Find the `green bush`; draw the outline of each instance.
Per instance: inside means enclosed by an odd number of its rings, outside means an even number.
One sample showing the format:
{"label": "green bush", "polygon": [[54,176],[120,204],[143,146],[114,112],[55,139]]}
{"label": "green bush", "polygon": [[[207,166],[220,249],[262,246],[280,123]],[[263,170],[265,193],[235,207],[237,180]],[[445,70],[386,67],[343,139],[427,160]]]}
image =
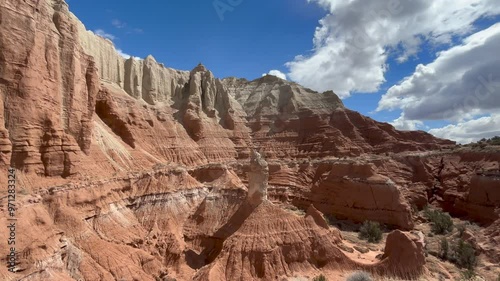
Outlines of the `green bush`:
{"label": "green bush", "polygon": [[357,271],[353,273],[345,280],[348,281],[372,281],[372,279],[368,273],[361,271]]}
{"label": "green bush", "polygon": [[[500,145],[500,136],[497,136],[493,137],[493,138],[489,140],[490,144],[495,145]],[[499,281],[500,279],[500,274],[499,276]]]}
{"label": "green bush", "polygon": [[466,229],[466,225],[467,224],[463,223],[461,224],[460,224],[456,227],[458,231],[460,237],[462,237],[462,236],[464,233]]}
{"label": "green bush", "polygon": [[455,246],[453,252],[453,256],[452,258],[454,263],[463,268],[465,268],[469,270],[473,270],[477,262],[475,251],[474,247],[469,243],[468,243],[463,240],[461,238]]}
{"label": "green bush", "polygon": [[379,243],[382,238],[382,232],[379,222],[365,221],[362,226],[361,226],[359,235],[360,239],[366,240],[371,243]]}
{"label": "green bush", "polygon": [[476,273],[472,270],[466,270],[461,272],[461,280],[474,280],[476,276]]}
{"label": "green bush", "polygon": [[449,245],[448,240],[444,237],[443,237],[440,244],[440,257],[445,260],[448,259]]}
{"label": "green bush", "polygon": [[318,276],[313,279],[313,281],[325,281],[327,280],[325,276],[322,274]]}
{"label": "green bush", "polygon": [[427,208],[426,208],[424,212],[424,214],[428,220],[432,223],[432,231],[436,234],[444,234],[452,231],[453,229],[453,222],[450,215],[439,210],[434,210]]}

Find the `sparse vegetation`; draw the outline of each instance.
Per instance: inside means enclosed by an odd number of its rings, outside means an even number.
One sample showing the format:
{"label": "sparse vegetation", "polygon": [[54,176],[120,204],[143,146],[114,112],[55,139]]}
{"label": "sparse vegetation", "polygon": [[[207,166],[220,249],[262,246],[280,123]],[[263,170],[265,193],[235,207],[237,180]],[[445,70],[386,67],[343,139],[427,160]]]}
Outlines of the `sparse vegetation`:
{"label": "sparse vegetation", "polygon": [[474,247],[469,243],[461,239],[459,239],[453,250],[453,254],[451,258],[451,261],[463,268],[465,268],[473,271],[475,266],[476,266],[477,261]]}
{"label": "sparse vegetation", "polygon": [[434,210],[427,207],[424,211],[424,214],[427,219],[432,223],[432,232],[436,234],[445,234],[452,231],[453,229],[453,222],[451,216],[447,213],[445,213],[439,210]]}
{"label": "sparse vegetation", "polygon": [[382,238],[382,231],[379,223],[377,222],[369,221],[365,221],[361,227],[360,229],[359,238],[365,240],[366,240],[371,243],[379,243]]}
{"label": "sparse vegetation", "polygon": [[467,270],[467,274],[474,271],[477,261],[475,250],[473,246],[469,243],[460,238],[454,243],[451,249],[447,238],[443,237],[440,243],[440,252],[439,254],[442,259],[451,261],[458,266]]}
{"label": "sparse vegetation", "polygon": [[443,237],[440,244],[440,257],[443,259],[448,259],[449,248],[449,244],[447,239],[444,237]]}
{"label": "sparse vegetation", "polygon": [[327,280],[325,276],[322,274],[318,276],[313,279],[313,281],[325,281]]}
{"label": "sparse vegetation", "polygon": [[477,142],[471,143],[467,146],[470,146],[474,148],[484,148],[489,145],[494,146],[499,146],[500,144],[500,136],[495,136],[494,138],[488,139],[484,138]]}
{"label": "sparse vegetation", "polygon": [[468,270],[470,269],[463,271],[461,273],[461,280],[474,280],[476,276],[476,273],[472,270]]}
{"label": "sparse vegetation", "polygon": [[362,271],[357,271],[353,273],[345,280],[348,281],[372,281],[372,279],[370,275],[366,272]]}
{"label": "sparse vegetation", "polygon": [[458,232],[459,236],[462,237],[466,229],[466,225],[467,224],[463,223],[461,224],[460,224],[456,227]]}

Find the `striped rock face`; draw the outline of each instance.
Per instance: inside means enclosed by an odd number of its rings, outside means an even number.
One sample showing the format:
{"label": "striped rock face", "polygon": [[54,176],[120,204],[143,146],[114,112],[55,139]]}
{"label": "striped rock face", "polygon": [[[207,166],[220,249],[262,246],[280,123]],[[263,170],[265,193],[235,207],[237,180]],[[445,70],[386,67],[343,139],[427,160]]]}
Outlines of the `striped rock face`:
{"label": "striped rock face", "polygon": [[[433,204],[455,215],[474,219],[488,227],[469,236],[492,263],[500,260],[498,224],[500,153],[496,150],[450,149],[454,142],[436,138],[424,132],[402,132],[348,109],[334,92],[318,93],[292,82],[268,75],[252,81],[235,78],[220,79],[201,64],[186,72],[169,68],[149,56],[143,59],[122,57],[110,41],[91,32],[72,14],[65,0],[0,0],[0,184],[10,186],[9,167],[14,168],[16,177],[16,250],[18,258],[11,273],[6,266],[0,267],[0,280],[172,280],[279,280],[296,276],[314,276],[324,271],[333,280],[345,270],[363,270],[382,275],[412,276],[424,272],[423,243],[402,230],[410,230],[421,223],[414,209]],[[399,230],[388,236],[385,251],[381,245],[366,255],[355,252],[341,232],[324,218],[333,216],[356,224],[371,219]],[[0,188],[0,227],[8,226],[9,192]],[[6,244],[0,242],[0,261],[7,265]],[[7,241],[11,234],[0,230],[0,241]]]}

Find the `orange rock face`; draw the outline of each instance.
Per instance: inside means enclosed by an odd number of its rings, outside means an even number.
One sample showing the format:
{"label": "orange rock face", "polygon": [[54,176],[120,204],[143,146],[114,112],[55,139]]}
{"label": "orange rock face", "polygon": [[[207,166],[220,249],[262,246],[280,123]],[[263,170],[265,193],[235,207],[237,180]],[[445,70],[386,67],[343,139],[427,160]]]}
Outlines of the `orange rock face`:
{"label": "orange rock face", "polygon": [[[334,92],[316,93],[295,83],[268,76],[252,81],[234,78],[218,79],[201,64],[190,71],[180,71],[164,67],[150,56],[144,59],[122,59],[111,42],[88,31],[71,13],[63,0],[20,1],[0,0],[0,171],[1,186],[7,186],[7,169],[12,166],[16,171],[17,241],[18,262],[10,273],[5,266],[0,267],[1,280],[208,280],[274,280],[299,274],[313,274],[344,269],[362,269],[382,275],[415,276],[425,271],[422,242],[399,230],[388,235],[384,256],[376,262],[367,264],[351,259],[342,249],[343,238],[339,231],[326,223],[323,214],[360,222],[373,220],[404,230],[413,229],[411,204],[420,208],[429,203],[438,205],[455,214],[477,220],[489,227],[481,234],[488,239],[480,245],[489,258],[499,260],[498,221],[500,200],[499,185],[499,153],[443,150],[454,143],[420,132],[399,132],[388,124],[380,123],[346,108]],[[0,189],[0,225],[7,225],[7,190]],[[284,208],[292,205],[307,211],[304,217]],[[2,242],[0,261],[6,265],[5,246]],[[0,231],[0,241],[8,241],[8,233]]]}

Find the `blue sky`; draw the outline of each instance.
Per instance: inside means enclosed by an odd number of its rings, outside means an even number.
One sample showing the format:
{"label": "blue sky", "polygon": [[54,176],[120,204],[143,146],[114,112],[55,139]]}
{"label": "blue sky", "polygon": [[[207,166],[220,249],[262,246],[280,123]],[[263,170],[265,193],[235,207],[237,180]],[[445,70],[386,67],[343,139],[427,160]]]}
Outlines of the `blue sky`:
{"label": "blue sky", "polygon": [[[233,10],[224,13],[224,20],[220,19],[212,1],[188,0],[153,1],[125,1],[109,0],[105,1],[88,0],[84,1],[70,1],[70,10],[91,30],[101,29],[117,37],[113,42],[126,53],[143,58],[150,53],[159,61],[172,68],[190,70],[200,62],[204,64],[218,77],[236,76],[254,79],[271,69],[285,70],[284,63],[291,60],[298,54],[304,53],[312,48],[312,38],[319,19],[327,13],[317,5],[308,4],[303,0],[273,1],[254,0],[244,1]],[[112,24],[113,19],[126,23],[126,27],[118,28]],[[144,32],[133,32],[139,28]]]}
{"label": "blue sky", "polygon": [[[273,1],[255,0],[196,0],[142,1],[94,0],[78,1],[70,0],[70,9],[89,29],[109,36],[124,53],[143,58],[150,54],[169,67],[188,71],[202,61],[217,77],[237,76],[253,80],[274,69],[287,74],[287,78],[319,91],[332,89],[343,98],[346,106],[380,121],[391,123],[400,129],[417,129],[429,131],[438,136],[466,142],[500,133],[500,106],[491,108],[491,102],[496,103],[500,92],[496,87],[488,101],[481,99],[465,112],[463,107],[449,108],[450,114],[436,118],[436,112],[418,114],[434,107],[436,102],[451,96],[452,103],[465,104],[470,93],[451,90],[451,86],[462,82],[467,66],[463,66],[463,71],[444,54],[453,54],[461,48],[462,61],[473,54],[479,43],[489,51],[488,44],[496,44],[497,28],[493,28],[499,21],[500,10],[494,0],[466,0],[457,5],[451,0],[430,1],[426,0],[391,0],[395,5],[389,6],[387,1],[375,0],[369,3],[358,0],[348,2],[337,0],[277,0]],[[490,40],[474,39],[475,34],[486,30]],[[477,71],[499,55],[492,54],[489,59],[486,54]],[[443,76],[453,75],[443,87],[443,80],[435,77],[441,70]]]}

